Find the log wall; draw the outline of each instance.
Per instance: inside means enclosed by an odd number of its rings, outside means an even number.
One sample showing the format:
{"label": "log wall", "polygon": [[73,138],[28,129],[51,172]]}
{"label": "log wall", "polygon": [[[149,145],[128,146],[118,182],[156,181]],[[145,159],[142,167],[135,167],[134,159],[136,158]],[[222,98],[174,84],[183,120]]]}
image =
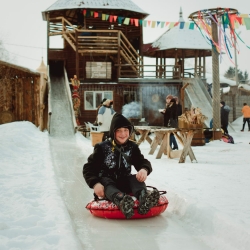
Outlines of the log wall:
{"label": "log wall", "polygon": [[5,63],[0,62],[0,124],[16,121],[29,121],[39,127],[40,107],[40,73],[33,72],[21,67],[15,66],[11,64]]}

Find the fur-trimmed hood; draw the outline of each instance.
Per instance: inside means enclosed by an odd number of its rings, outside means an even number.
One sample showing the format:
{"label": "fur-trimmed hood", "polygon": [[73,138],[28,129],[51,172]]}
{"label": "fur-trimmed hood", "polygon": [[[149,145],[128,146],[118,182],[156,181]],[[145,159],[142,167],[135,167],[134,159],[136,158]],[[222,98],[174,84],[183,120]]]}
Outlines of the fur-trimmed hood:
{"label": "fur-trimmed hood", "polygon": [[113,141],[114,139],[114,132],[119,128],[128,128],[131,135],[134,130],[134,128],[130,121],[125,117],[121,114],[117,113],[113,116],[110,127],[110,136]]}

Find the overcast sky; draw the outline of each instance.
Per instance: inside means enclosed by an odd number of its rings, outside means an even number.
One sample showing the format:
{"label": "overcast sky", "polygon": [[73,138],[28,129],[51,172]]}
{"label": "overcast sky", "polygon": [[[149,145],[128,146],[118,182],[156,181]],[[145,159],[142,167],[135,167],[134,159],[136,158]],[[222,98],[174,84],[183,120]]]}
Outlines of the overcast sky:
{"label": "overcast sky", "polygon": [[[40,64],[42,56],[46,63],[46,22],[42,20],[41,12],[45,10],[56,1],[54,0],[21,0],[14,0],[10,1],[0,0],[1,7],[0,10],[0,39],[3,43],[5,48],[15,57],[15,63],[35,70]],[[188,17],[190,14],[199,10],[221,7],[237,9],[240,13],[245,14],[250,13],[250,5],[248,1],[242,0],[235,1],[231,0],[224,1],[214,0],[205,1],[195,0],[177,0],[173,1],[161,0],[156,0],[152,1],[146,0],[132,0],[145,11],[150,14],[147,18],[148,20],[178,22],[180,7],[182,7],[184,20],[189,21]],[[247,70],[250,74],[250,66],[247,62],[250,55],[250,50],[243,43],[239,41],[239,47],[240,51],[237,57],[238,64],[238,68],[243,71]],[[148,28],[148,27],[144,29],[144,42],[146,43],[151,42],[160,36],[167,28]],[[240,35],[243,41],[250,47],[250,30],[247,32],[245,25],[238,31],[241,31]],[[220,73],[223,73],[230,66],[235,67],[225,55],[223,61],[220,65]]]}

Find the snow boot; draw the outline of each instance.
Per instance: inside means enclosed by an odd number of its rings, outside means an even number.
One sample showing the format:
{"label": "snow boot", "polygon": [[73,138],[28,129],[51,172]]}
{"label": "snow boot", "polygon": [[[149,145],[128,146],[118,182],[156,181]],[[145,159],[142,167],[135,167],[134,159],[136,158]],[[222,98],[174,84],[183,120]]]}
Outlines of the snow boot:
{"label": "snow boot", "polygon": [[159,191],[155,188],[151,191],[146,190],[142,190],[140,195],[139,198],[139,202],[138,213],[142,215],[147,214],[150,209],[158,204],[158,201],[160,197],[160,195]]}
{"label": "snow boot", "polygon": [[126,195],[120,192],[116,194],[113,201],[115,205],[119,208],[126,218],[126,219],[130,219],[134,214],[134,210],[133,209],[134,205],[134,201],[130,195]]}

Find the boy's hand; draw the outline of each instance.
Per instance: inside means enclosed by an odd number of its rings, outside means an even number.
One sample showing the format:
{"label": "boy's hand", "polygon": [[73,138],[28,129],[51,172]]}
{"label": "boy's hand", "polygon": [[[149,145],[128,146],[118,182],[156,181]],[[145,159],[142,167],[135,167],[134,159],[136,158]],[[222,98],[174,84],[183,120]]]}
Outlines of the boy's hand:
{"label": "boy's hand", "polygon": [[98,197],[102,197],[103,198],[105,196],[104,191],[104,186],[100,183],[96,183],[98,184],[95,184],[94,188],[94,192]]}
{"label": "boy's hand", "polygon": [[147,170],[145,169],[141,169],[136,175],[136,177],[139,182],[144,182],[146,180],[147,176]]}

